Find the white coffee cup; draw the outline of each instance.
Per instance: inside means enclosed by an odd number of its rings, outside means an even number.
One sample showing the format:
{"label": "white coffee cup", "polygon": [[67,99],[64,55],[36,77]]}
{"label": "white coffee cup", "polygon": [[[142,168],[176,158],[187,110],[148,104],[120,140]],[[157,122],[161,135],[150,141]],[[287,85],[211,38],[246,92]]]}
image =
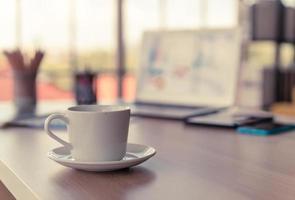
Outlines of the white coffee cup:
{"label": "white coffee cup", "polygon": [[[127,142],[130,116],[130,109],[126,106],[111,106],[89,105],[81,105],[68,108],[64,114],[52,114],[46,119],[44,128],[48,135],[55,140],[65,146],[71,149],[71,153],[73,158],[78,161],[89,162],[112,161],[117,161],[122,159],[126,153]],[[69,142],[63,140],[49,130],[50,122],[54,119],[60,119],[66,123],[69,135]]]}

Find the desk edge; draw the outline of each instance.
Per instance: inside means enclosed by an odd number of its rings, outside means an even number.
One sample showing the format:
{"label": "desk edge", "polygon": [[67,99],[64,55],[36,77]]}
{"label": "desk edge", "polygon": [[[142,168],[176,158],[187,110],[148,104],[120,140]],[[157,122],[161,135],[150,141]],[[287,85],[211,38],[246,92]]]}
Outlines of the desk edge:
{"label": "desk edge", "polygon": [[38,200],[37,196],[20,178],[18,178],[16,174],[11,170],[1,161],[0,162],[0,179],[2,182],[12,194],[16,199],[37,200]]}

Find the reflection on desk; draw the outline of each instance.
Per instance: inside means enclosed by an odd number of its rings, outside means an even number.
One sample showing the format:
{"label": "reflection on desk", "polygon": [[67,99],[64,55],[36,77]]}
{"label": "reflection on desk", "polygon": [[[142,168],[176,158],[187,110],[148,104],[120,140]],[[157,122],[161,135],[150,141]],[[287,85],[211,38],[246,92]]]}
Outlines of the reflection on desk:
{"label": "reflection on desk", "polygon": [[[129,142],[149,145],[155,147],[158,153],[155,157],[139,166],[130,169],[106,173],[93,173],[74,170],[57,164],[46,157],[47,151],[59,145],[48,137],[44,131],[27,129],[12,129],[0,130],[0,159],[7,168],[15,174],[14,178],[27,187],[34,195],[43,200],[94,199],[203,199],[294,199],[295,193],[295,160],[293,159],[295,151],[295,136],[294,132],[268,137],[256,137],[237,134],[232,130],[216,128],[201,127],[188,127],[179,122],[148,119],[137,119],[137,123],[131,124]],[[10,192],[17,197],[17,188],[6,185]],[[64,138],[68,137],[65,132],[57,133]]]}

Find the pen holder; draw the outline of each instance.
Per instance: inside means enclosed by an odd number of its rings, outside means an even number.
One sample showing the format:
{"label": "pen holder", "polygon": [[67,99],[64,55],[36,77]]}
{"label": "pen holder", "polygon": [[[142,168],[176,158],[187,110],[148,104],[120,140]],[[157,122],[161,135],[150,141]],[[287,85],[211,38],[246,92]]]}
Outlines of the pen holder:
{"label": "pen holder", "polygon": [[23,118],[27,117],[32,116],[35,114],[37,101],[36,94],[36,74],[28,70],[16,71],[18,70],[13,70],[13,81],[14,85],[13,89],[13,100],[16,111],[16,118]]}

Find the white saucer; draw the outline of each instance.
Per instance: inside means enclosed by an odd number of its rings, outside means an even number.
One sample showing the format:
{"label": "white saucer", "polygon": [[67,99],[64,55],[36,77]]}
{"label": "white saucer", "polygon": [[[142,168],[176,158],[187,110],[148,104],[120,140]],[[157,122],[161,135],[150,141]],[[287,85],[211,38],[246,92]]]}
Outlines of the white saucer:
{"label": "white saucer", "polygon": [[81,162],[77,161],[72,157],[68,148],[64,147],[59,147],[49,151],[47,155],[51,159],[64,166],[76,169],[88,171],[97,171],[97,172],[117,170],[130,167],[135,166],[145,161],[156,154],[156,150],[152,147],[144,145],[138,144],[127,144],[127,152],[125,156],[122,160],[118,161],[95,162]]}

